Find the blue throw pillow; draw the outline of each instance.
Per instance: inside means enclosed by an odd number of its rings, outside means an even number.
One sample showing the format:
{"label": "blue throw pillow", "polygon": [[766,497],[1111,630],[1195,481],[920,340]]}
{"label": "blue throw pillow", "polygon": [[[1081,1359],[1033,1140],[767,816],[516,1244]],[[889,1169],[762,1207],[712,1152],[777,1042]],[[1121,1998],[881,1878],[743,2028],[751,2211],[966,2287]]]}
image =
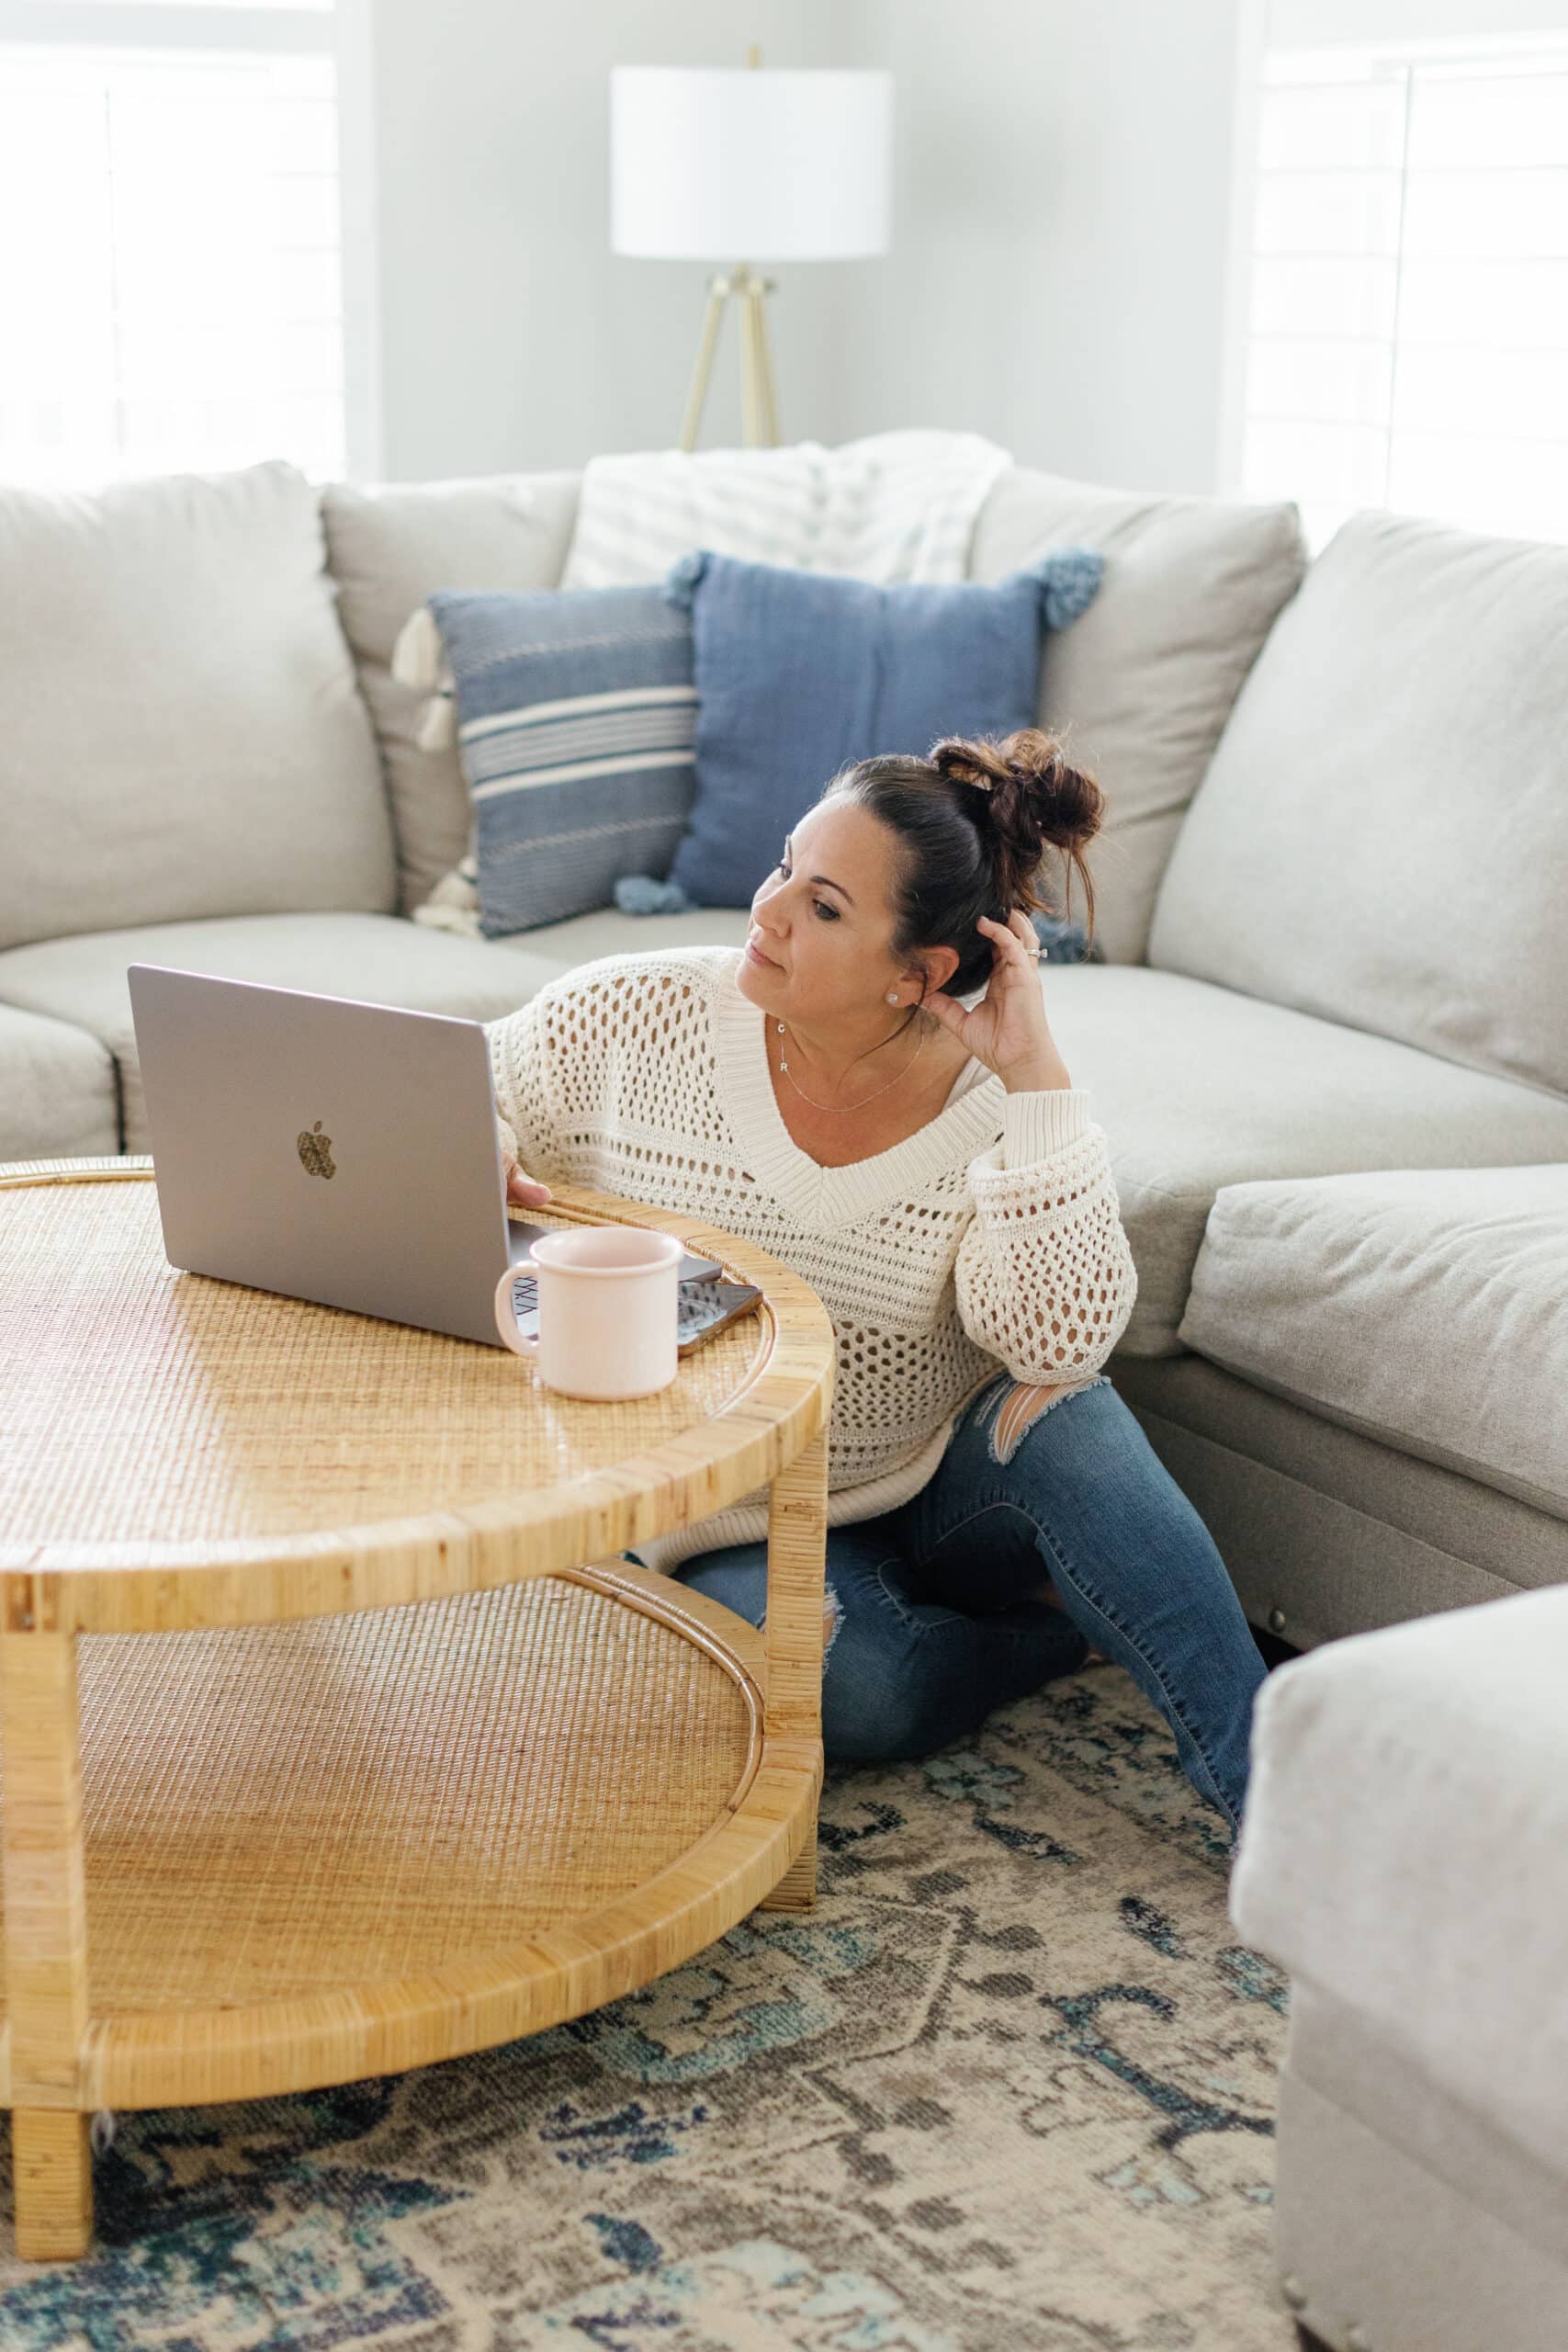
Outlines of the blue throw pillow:
{"label": "blue throw pillow", "polygon": [[745,907],[780,854],[784,834],[842,763],[879,753],[921,754],[942,735],[1005,734],[1036,723],[1042,629],[1066,626],[1093,601],[1104,560],[1089,548],[1060,548],[997,583],[874,583],[695,551],[675,562],[662,588],[672,610],[691,614],[697,702],[695,798],[659,903]]}
{"label": "blue throw pillow", "polygon": [[473,803],[480,928],[488,937],[510,933],[608,905],[619,876],[668,867],[695,794],[693,752],[696,703],[690,617],[654,583],[645,586],[485,594],[439,592],[428,598],[453,675],[460,757]]}

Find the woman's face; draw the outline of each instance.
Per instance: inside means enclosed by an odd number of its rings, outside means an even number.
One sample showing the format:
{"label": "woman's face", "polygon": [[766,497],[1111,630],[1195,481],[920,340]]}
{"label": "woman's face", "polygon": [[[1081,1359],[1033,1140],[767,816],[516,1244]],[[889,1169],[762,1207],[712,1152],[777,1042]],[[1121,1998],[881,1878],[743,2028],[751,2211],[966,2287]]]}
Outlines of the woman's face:
{"label": "woman's face", "polygon": [[[919,967],[894,960],[891,952],[895,842],[884,824],[857,804],[832,797],[818,803],[798,820],[781,848],[780,860],[753,897],[747,948],[736,970],[740,991],[766,1011],[808,1024],[830,1025],[879,1005],[892,1018],[886,992],[895,989],[905,1010],[920,994]],[[942,987],[958,962],[954,950],[935,947],[923,955],[929,990]]]}

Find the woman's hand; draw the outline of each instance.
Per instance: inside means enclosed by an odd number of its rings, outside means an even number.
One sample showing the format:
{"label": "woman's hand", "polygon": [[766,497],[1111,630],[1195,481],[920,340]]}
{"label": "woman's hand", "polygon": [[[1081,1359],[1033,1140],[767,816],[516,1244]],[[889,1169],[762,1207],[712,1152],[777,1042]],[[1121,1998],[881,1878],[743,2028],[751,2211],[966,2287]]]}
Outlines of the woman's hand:
{"label": "woman's hand", "polygon": [[1005,925],[981,917],[977,926],[991,941],[992,970],[985,995],[972,1009],[939,990],[922,1003],[974,1056],[1000,1077],[1010,1092],[1069,1087],[1070,1081],[1047,1025],[1038,973],[1039,940],[1026,914],[1015,908]]}
{"label": "woman's hand", "polygon": [[552,1198],[548,1186],[533,1179],[521,1168],[517,1155],[517,1139],[511,1126],[496,1108],[495,1125],[504,1179],[504,1197],[507,1202],[525,1206],[542,1206]]}
{"label": "woman's hand", "polygon": [[508,1202],[526,1206],[540,1206],[548,1203],[552,1196],[548,1186],[527,1176],[518,1164],[512,1162],[507,1170],[505,1196]]}

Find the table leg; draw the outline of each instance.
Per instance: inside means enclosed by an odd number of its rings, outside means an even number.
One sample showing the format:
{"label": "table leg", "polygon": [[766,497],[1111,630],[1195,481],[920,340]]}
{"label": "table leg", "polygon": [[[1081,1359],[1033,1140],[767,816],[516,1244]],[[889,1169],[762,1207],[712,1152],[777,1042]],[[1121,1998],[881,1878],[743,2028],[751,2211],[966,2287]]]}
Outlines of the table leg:
{"label": "table leg", "polygon": [[[827,1434],[825,1430],[773,1482],[769,1515],[764,1736],[815,1746],[820,1754],[822,1665],[825,1643],[824,1625],[827,1480]],[[807,1839],[795,1862],[758,1908],[798,1910],[812,1907],[816,1891],[816,1811]]]}
{"label": "table leg", "polygon": [[17,2108],[11,2115],[17,2251],[19,2258],[41,2261],[71,2260],[85,2254],[91,2241],[93,2201],[88,2117],[74,2110]]}
{"label": "table leg", "polygon": [[814,1818],[807,1839],[790,1869],[757,1907],[763,1910],[800,1911],[813,1909],[816,1900],[817,1828]]}
{"label": "table leg", "polygon": [[92,2203],[86,2116],[81,2110],[80,2071],[87,2023],[86,1926],[74,1634],[33,1630],[38,1611],[34,1580],[21,1575],[0,1579],[0,1863],[4,1875],[17,2250],[26,2259],[67,2259],[85,2253],[92,2233]]}

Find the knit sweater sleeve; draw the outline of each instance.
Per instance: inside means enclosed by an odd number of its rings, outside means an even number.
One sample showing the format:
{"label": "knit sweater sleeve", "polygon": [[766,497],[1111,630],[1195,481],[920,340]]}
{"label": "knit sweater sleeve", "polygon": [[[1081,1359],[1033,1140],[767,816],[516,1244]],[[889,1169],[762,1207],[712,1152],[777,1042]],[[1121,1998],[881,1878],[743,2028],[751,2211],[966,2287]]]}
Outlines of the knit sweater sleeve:
{"label": "knit sweater sleeve", "polygon": [[969,1179],[976,1211],[959,1245],[954,1274],[960,1317],[968,1335],[1021,1382],[1045,1385],[1099,1372],[1126,1326],[1137,1287],[1102,1130],[1089,1119],[1085,1091],[1063,1089],[1008,1096],[1002,1140],[970,1163]]}
{"label": "knit sweater sleeve", "polygon": [[485,1025],[490,1051],[503,1169],[518,1165],[530,1176],[548,1182],[558,1174],[548,1041],[549,1008],[542,989],[516,1011]]}

